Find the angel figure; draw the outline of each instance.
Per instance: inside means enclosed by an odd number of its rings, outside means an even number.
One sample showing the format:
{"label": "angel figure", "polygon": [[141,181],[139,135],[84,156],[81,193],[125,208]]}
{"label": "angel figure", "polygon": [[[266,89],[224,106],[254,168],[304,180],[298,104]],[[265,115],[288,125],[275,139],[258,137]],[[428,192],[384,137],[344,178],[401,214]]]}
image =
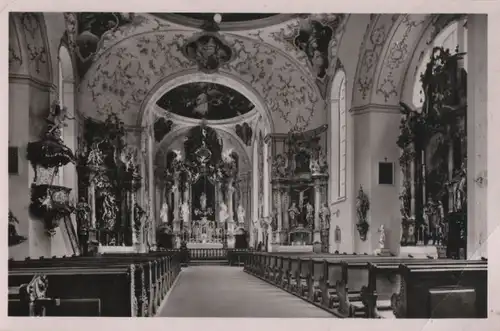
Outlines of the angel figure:
{"label": "angel figure", "polygon": [[60,134],[60,130],[67,126],[66,121],[68,119],[73,120],[76,118],[68,116],[68,109],[64,105],[62,108],[58,101],[54,101],[48,116],[47,120],[49,124],[48,134]]}
{"label": "angel figure", "polygon": [[99,166],[99,165],[103,164],[104,160],[103,154],[99,147],[99,143],[94,142],[92,146],[87,158],[87,164],[95,166]]}

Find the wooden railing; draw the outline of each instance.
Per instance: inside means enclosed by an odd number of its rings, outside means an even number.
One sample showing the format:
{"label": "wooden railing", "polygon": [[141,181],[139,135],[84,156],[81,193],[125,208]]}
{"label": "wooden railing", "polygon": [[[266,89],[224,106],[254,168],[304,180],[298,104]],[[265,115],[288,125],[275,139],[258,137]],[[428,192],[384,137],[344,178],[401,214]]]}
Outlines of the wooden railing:
{"label": "wooden railing", "polygon": [[186,264],[192,261],[218,261],[227,260],[228,264],[232,266],[244,265],[250,255],[254,251],[251,249],[204,249],[206,248],[201,249],[195,248],[197,249],[169,249],[164,251],[171,252],[177,252],[180,254],[182,263]]}
{"label": "wooden railing", "polygon": [[[247,253],[244,270],[340,317],[396,318],[467,317],[483,318],[487,316],[487,260],[472,261],[445,259],[423,259],[373,256],[350,254],[304,254],[300,255],[261,253]],[[438,311],[432,304],[438,300],[440,295],[446,297],[445,305],[455,305],[446,312],[442,308],[439,316],[433,314]]]}

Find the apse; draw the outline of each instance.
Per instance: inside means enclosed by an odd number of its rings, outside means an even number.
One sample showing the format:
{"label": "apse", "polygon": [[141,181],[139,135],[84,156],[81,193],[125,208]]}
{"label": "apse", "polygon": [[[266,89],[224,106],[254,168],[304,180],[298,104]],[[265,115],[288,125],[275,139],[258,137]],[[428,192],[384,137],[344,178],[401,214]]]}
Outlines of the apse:
{"label": "apse", "polygon": [[240,116],[248,113],[254,109],[255,105],[239,92],[229,87],[215,83],[199,82],[194,82],[179,86],[171,90],[162,96],[157,103],[158,106],[174,114],[193,119],[222,120],[226,120]]}

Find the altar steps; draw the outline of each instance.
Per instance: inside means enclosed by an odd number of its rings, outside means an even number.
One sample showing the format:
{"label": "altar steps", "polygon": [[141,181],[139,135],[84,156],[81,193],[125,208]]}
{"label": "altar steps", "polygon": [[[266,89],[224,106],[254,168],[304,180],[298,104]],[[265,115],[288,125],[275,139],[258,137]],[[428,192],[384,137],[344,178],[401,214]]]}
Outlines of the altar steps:
{"label": "altar steps", "polygon": [[228,266],[229,264],[230,263],[226,260],[199,260],[194,259],[190,260],[188,264],[191,266]]}

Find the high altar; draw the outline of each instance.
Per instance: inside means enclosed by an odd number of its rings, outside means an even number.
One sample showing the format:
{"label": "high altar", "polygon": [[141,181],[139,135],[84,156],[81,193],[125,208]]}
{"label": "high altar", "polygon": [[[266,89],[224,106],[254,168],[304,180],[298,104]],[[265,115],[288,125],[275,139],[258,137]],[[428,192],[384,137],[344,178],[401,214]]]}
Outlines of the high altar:
{"label": "high altar", "polygon": [[273,157],[271,176],[272,194],[271,225],[272,241],[273,250],[282,251],[302,251],[313,250],[317,252],[328,252],[329,242],[330,213],[328,205],[327,193],[328,177],[328,163],[326,157],[326,139],[327,125],[312,130],[304,132],[292,132],[288,134],[271,134],[266,137],[266,143],[270,144]]}
{"label": "high altar", "polygon": [[165,183],[163,195],[164,199],[160,215],[164,227],[164,231],[172,235],[175,247],[180,247],[181,242],[185,243],[188,248],[234,248],[238,243],[246,242],[245,233],[245,210],[238,177],[238,155],[230,149],[223,151],[222,141],[217,135],[216,131],[204,125],[192,129],[184,144],[184,153],[178,150],[171,150],[167,155],[167,165],[162,174]]}

